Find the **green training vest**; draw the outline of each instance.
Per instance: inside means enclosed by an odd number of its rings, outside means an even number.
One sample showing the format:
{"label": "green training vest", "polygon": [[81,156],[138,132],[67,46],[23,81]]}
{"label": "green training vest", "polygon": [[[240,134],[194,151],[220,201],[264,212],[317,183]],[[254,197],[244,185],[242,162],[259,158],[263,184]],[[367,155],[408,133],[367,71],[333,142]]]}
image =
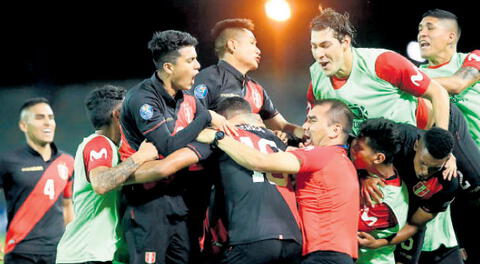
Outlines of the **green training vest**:
{"label": "green training vest", "polygon": [[[100,135],[93,134],[83,140],[77,150],[75,159],[73,204],[74,204],[75,217],[73,221],[67,225],[66,230],[59,243],[57,250],[57,263],[74,263],[92,261],[110,261],[115,260],[115,263],[122,263],[125,258],[119,255],[127,254],[120,227],[121,218],[118,213],[120,201],[120,190],[113,190],[103,195],[96,194],[93,189],[90,183],[87,181],[83,156],[85,145],[96,137],[104,137]],[[111,167],[116,166],[119,162],[117,147],[111,140],[105,137],[108,141],[112,150],[113,155]]]}
{"label": "green training vest", "polygon": [[[468,125],[469,130],[477,146],[480,147],[480,82],[477,82],[463,91],[459,94],[450,96],[451,102],[455,103],[463,113]],[[431,78],[451,76],[461,68],[464,61],[468,54],[460,53],[456,53],[451,59],[449,63],[438,68],[433,69],[429,68],[427,64],[420,65],[420,69],[427,74]]]}
{"label": "green training vest", "polygon": [[365,119],[383,117],[398,122],[411,124],[416,126],[416,119],[415,114],[418,100],[415,96],[403,91],[390,83],[379,78],[375,71],[375,63],[378,56],[389,50],[379,49],[352,48],[353,58],[352,71],[346,83],[339,89],[335,90],[332,85],[329,77],[324,74],[319,64],[315,62],[310,68],[311,78],[314,95],[316,99],[338,99],[346,103],[354,113],[354,134],[358,133],[359,126]]}
{"label": "green training vest", "polygon": [[422,246],[422,251],[433,251],[439,248],[442,244],[446,246],[444,247],[450,248],[454,247],[458,245],[455,234],[450,214],[450,205],[445,212],[438,213],[437,216],[426,224],[426,228],[423,247]]}
{"label": "green training vest", "polygon": [[[385,238],[398,232],[405,224],[407,220],[409,198],[408,197],[408,190],[403,181],[401,186],[397,186],[387,185],[383,187],[379,186],[384,196],[383,203],[387,204],[394,214],[398,222],[396,226],[384,229],[378,229],[369,233],[377,239]],[[359,253],[359,257],[356,264],[395,264],[394,253],[395,245],[390,245],[388,246],[382,247],[375,249],[360,248]]]}

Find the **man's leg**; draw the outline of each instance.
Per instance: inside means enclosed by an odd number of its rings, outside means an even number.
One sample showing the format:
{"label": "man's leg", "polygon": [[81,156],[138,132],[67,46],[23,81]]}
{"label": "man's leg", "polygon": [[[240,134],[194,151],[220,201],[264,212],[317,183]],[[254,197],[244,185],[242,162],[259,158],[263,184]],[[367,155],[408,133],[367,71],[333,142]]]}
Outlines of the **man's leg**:
{"label": "man's leg", "polygon": [[422,254],[420,258],[419,263],[432,264],[462,264],[464,263],[461,257],[460,252],[458,247],[448,248],[446,248],[443,246],[438,249],[434,251],[430,252],[422,252]]}

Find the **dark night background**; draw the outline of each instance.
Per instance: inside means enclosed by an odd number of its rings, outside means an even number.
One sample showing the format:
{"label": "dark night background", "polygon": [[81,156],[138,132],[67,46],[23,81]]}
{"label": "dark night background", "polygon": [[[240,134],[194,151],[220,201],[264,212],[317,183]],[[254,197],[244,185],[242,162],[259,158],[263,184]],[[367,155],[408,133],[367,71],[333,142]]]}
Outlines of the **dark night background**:
{"label": "dark night background", "polygon": [[473,1],[452,1],[448,4],[436,1],[345,0],[341,1],[291,0],[292,18],[285,22],[275,22],[265,17],[264,0],[165,0],[148,3],[134,2],[96,5],[76,2],[61,6],[38,5],[34,6],[21,6],[3,9],[0,24],[1,34],[0,49],[0,112],[2,116],[0,131],[3,137],[0,151],[4,151],[24,142],[23,135],[18,129],[18,108],[25,99],[34,96],[44,96],[50,99],[57,117],[57,130],[56,141],[60,147],[73,154],[81,139],[91,133],[92,129],[86,119],[83,101],[85,94],[94,87],[109,83],[130,87],[140,80],[150,76],[154,69],[149,52],[146,47],[154,31],[170,29],[188,31],[199,39],[198,54],[203,68],[216,62],[208,32],[216,21],[230,17],[250,17],[256,25],[255,33],[262,51],[262,61],[259,69],[250,74],[264,85],[274,102],[287,119],[300,124],[304,118],[305,92],[309,81],[308,68],[313,61],[310,51],[308,23],[318,12],[318,5],[348,12],[357,28],[357,46],[388,48],[404,54],[407,43],[416,38],[416,29],[422,13],[429,9],[440,8],[452,11],[458,15],[463,29],[458,51],[469,51],[480,47],[477,35],[476,10],[472,6]]}
{"label": "dark night background", "polygon": [[[130,88],[142,79],[150,76],[154,70],[149,52],[146,47],[154,31],[173,29],[187,31],[197,37],[200,43],[197,50],[202,68],[216,63],[209,34],[210,28],[219,20],[232,17],[243,17],[252,19],[256,25],[255,33],[262,53],[261,68],[250,74],[265,87],[276,106],[290,122],[301,124],[305,117],[305,94],[309,79],[308,68],[313,61],[310,51],[308,23],[318,12],[318,5],[348,12],[358,31],[356,46],[386,48],[405,54],[406,46],[410,41],[416,39],[417,27],[423,13],[429,9],[440,8],[455,12],[464,31],[457,50],[465,52],[480,48],[478,33],[478,11],[473,1],[459,0],[451,2],[411,0],[399,1],[377,0],[289,0],[292,7],[292,19],[282,23],[272,21],[266,18],[264,7],[265,0],[161,0],[153,2],[101,3],[90,4],[74,1],[50,4],[45,1],[37,3],[17,2],[15,7],[8,7],[4,4],[0,10],[0,110],[1,117],[0,130],[1,137],[0,152],[7,151],[25,143],[24,135],[18,128],[18,109],[25,99],[36,96],[48,97],[56,116],[57,127],[55,141],[63,149],[73,154],[81,139],[92,133],[93,129],[87,120],[83,104],[86,93],[93,88],[108,83]],[[0,238],[6,224],[4,205],[0,194]]]}

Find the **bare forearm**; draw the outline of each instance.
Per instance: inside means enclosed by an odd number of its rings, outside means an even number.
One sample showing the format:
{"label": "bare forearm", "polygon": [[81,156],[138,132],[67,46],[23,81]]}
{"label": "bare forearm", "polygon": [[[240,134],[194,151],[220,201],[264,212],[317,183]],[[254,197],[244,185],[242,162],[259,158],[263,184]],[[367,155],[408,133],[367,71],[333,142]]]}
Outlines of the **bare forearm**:
{"label": "bare forearm", "polygon": [[165,158],[161,160],[147,162],[140,166],[131,176],[125,183],[126,184],[143,183],[156,181],[161,180],[173,174],[182,169],[194,164],[198,162],[199,160],[198,156],[191,150],[187,148],[183,148],[176,151]]}
{"label": "bare forearm", "polygon": [[463,67],[456,72],[453,76],[436,78],[434,79],[438,82],[446,89],[449,94],[453,95],[458,94],[462,92],[467,88],[474,84],[476,82],[480,81],[480,71],[472,67]]}
{"label": "bare forearm", "polygon": [[262,169],[261,167],[262,163],[265,164],[265,159],[266,154],[260,152],[237,141],[230,137],[226,137],[218,142],[218,147],[224,151],[228,155],[236,162],[240,165],[248,169],[258,171]]}
{"label": "bare forearm", "polygon": [[71,199],[64,199],[63,202],[63,208],[64,224],[65,226],[72,221],[74,217],[73,204]]}
{"label": "bare forearm", "polygon": [[448,130],[449,117],[450,105],[449,100],[449,96],[446,90],[439,84],[436,81],[432,80],[426,94],[425,93],[424,97],[431,101],[434,114],[435,126]]}
{"label": "bare forearm", "polygon": [[135,170],[139,168],[140,164],[135,163],[131,156],[126,160],[113,168],[106,169],[94,174],[90,176],[92,186],[96,193],[103,194],[116,188],[123,184]]}

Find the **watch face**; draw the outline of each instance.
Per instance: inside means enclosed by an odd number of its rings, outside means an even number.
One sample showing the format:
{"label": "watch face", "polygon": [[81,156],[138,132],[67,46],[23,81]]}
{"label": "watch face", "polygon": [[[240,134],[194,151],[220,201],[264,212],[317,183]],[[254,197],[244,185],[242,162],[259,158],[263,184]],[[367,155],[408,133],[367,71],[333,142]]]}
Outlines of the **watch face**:
{"label": "watch face", "polygon": [[220,140],[224,138],[225,134],[223,131],[217,131],[215,134],[215,138],[216,140]]}

